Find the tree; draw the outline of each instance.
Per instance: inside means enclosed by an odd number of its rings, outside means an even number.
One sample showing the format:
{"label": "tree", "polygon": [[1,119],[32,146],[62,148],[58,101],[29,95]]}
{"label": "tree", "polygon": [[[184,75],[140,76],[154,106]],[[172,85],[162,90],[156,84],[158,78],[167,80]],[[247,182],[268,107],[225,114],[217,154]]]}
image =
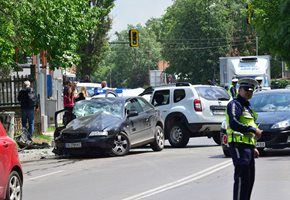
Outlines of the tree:
{"label": "tree", "polygon": [[[81,44],[84,44],[95,31],[99,27],[101,19],[109,14],[111,7],[103,7],[91,6],[87,0],[29,0],[15,1],[17,0],[5,1],[0,1],[2,15],[9,15],[5,18],[6,24],[11,24],[11,28],[13,32],[12,37],[5,37],[5,44],[13,44],[13,49],[18,48],[29,55],[33,54],[37,54],[42,50],[47,51],[47,59],[51,68],[66,67],[71,66],[72,63],[77,63],[80,57],[77,52]],[[9,10],[9,14],[5,13]]]}
{"label": "tree", "polygon": [[15,35],[14,28],[13,20],[14,18],[14,14],[15,10],[13,9],[13,5],[11,1],[0,1],[0,53],[0,69],[2,76],[8,75],[10,70],[13,65],[14,65],[15,61],[15,50],[14,45],[12,39]]}
{"label": "tree", "polygon": [[268,1],[258,0],[254,0],[253,2],[255,18],[255,27],[259,36],[260,46],[264,49],[268,51],[273,55],[284,58],[282,59],[290,62],[290,56],[289,52],[290,46],[290,31],[289,33],[290,25],[290,12],[289,14],[290,6],[290,0],[276,0]]}
{"label": "tree", "polygon": [[162,33],[163,53],[165,59],[169,61],[170,66],[167,70],[167,72],[176,74],[180,80],[186,80],[195,83],[205,82],[217,75],[217,66],[218,58],[222,53],[223,47],[227,45],[226,38],[229,38],[229,33],[227,32],[229,25],[224,23],[227,15],[224,15],[225,11],[221,8],[221,5],[213,4],[199,0],[177,0],[167,11],[162,20],[163,22],[163,35]]}
{"label": "tree", "polygon": [[[90,35],[88,41],[82,45],[78,51],[81,57],[81,61],[78,68],[78,75],[82,80],[86,75],[90,75],[98,71],[99,66],[101,63],[109,48],[108,45],[107,34],[111,27],[111,19],[108,15],[108,12],[107,14],[100,18],[100,22],[98,27],[96,27]],[[94,2],[93,0],[91,5],[100,8],[110,11],[114,4],[113,5],[114,0],[95,0]]]}

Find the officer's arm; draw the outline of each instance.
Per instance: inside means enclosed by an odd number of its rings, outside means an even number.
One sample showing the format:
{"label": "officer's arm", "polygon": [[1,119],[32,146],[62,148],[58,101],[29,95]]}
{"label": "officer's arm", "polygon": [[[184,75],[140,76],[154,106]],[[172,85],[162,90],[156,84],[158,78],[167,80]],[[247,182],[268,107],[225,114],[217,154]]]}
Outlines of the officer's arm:
{"label": "officer's arm", "polygon": [[243,132],[251,132],[255,133],[256,132],[256,128],[252,127],[253,126],[248,126],[244,124],[239,121],[241,114],[242,116],[243,109],[242,105],[238,102],[236,101],[232,101],[228,104],[227,109],[229,117],[229,124],[232,130],[233,129],[234,131]]}

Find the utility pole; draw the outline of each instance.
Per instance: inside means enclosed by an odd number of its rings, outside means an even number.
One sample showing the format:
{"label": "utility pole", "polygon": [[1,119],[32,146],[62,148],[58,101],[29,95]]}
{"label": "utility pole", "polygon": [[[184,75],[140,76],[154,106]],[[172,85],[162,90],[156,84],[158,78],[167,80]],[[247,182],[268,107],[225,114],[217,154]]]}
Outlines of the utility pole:
{"label": "utility pole", "polygon": [[258,56],[258,36],[256,36],[256,56]]}

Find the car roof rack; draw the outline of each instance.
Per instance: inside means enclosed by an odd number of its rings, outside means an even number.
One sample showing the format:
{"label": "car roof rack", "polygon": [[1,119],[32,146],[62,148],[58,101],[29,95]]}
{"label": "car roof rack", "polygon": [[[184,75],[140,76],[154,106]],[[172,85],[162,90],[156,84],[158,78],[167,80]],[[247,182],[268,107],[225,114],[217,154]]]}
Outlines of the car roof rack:
{"label": "car roof rack", "polygon": [[179,86],[190,86],[192,85],[188,82],[177,82],[176,84],[177,88]]}

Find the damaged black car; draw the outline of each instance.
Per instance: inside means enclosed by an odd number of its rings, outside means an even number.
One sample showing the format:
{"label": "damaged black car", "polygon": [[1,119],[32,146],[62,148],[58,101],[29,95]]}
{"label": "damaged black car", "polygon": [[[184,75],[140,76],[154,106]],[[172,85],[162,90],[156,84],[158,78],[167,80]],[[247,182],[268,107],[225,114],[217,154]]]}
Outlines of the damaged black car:
{"label": "damaged black car", "polygon": [[[109,97],[105,98],[99,98],[88,100],[83,100],[76,103],[73,109],[73,113],[75,117],[71,122],[64,127],[57,127],[54,136],[54,148],[53,152],[58,155],[86,155],[97,154],[104,151],[113,156],[122,156],[128,154],[131,148],[142,146],[149,144],[154,151],[161,151],[164,147],[164,140],[163,123],[159,111],[156,109],[142,97]],[[58,118],[59,111],[55,117]]]}

